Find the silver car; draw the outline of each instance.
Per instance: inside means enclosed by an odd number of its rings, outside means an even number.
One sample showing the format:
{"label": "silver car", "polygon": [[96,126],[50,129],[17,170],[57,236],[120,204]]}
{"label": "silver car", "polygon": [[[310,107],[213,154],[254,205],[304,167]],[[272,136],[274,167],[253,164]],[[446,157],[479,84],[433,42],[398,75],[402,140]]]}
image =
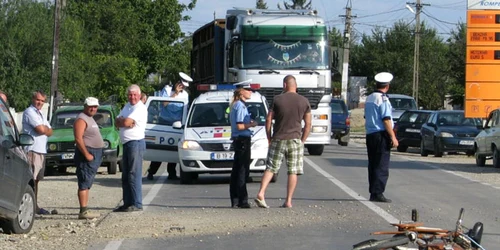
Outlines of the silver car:
{"label": "silver car", "polygon": [[485,166],[486,159],[493,158],[493,167],[500,167],[500,108],[495,110],[491,111],[485,123],[482,131],[475,137],[474,142],[474,147],[476,163],[477,166]]}

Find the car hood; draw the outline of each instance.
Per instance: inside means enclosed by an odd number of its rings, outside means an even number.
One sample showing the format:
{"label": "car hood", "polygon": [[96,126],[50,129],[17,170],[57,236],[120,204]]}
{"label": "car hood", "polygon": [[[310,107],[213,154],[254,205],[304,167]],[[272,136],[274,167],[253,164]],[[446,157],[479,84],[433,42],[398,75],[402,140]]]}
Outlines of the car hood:
{"label": "car hood", "polygon": [[448,132],[456,134],[460,133],[461,134],[468,134],[473,135],[472,137],[477,135],[480,131],[477,127],[471,126],[443,126],[439,127],[439,132]]}
{"label": "car hood", "polygon": [[54,129],[53,132],[52,136],[48,137],[48,142],[61,142],[74,141],[74,136],[73,129]]}

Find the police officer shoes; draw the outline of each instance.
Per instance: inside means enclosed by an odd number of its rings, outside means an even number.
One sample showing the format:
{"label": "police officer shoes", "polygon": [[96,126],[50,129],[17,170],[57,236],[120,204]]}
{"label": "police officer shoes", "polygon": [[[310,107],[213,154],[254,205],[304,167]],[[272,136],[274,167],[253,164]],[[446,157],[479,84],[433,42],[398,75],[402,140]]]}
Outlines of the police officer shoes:
{"label": "police officer shoes", "polygon": [[100,217],[100,214],[99,213],[95,213],[89,210],[87,210],[81,213],[79,213],[78,219],[92,219]]}
{"label": "police officer shoes", "polygon": [[370,201],[377,202],[381,202],[390,203],[393,201],[387,198],[383,196],[385,195],[380,194],[382,195],[375,195],[370,197]]}

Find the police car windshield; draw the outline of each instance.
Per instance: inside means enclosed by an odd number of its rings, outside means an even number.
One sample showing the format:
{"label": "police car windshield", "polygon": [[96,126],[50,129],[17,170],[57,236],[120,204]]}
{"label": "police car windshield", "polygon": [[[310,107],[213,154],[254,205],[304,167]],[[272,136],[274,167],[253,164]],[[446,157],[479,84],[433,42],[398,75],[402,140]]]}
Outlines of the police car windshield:
{"label": "police car windshield", "polygon": [[[206,103],[196,104],[192,107],[192,111],[188,120],[187,127],[202,127],[225,126],[230,126],[229,115],[230,110],[229,107],[229,103],[225,102],[221,103]],[[251,118],[257,122],[261,126],[265,125],[266,111],[263,103],[257,103],[247,102],[246,105],[250,114]]]}

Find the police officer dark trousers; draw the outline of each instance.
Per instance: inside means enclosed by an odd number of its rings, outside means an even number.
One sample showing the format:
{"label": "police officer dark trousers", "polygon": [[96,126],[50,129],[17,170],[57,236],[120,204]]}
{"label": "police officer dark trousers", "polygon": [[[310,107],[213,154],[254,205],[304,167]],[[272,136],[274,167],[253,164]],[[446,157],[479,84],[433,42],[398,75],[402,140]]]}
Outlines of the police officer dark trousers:
{"label": "police officer dark trousers", "polygon": [[230,189],[230,194],[233,207],[238,206],[243,206],[248,204],[248,194],[246,184],[246,179],[249,173],[250,162],[251,158],[251,137],[243,137],[241,136],[233,139],[234,154],[234,161],[232,170],[231,174]]}
{"label": "police officer dark trousers", "polygon": [[381,131],[366,135],[366,141],[368,157],[368,169],[370,200],[375,199],[377,195],[380,195],[384,193],[387,182],[389,175],[390,150],[391,146],[391,142],[388,135],[386,131]]}

